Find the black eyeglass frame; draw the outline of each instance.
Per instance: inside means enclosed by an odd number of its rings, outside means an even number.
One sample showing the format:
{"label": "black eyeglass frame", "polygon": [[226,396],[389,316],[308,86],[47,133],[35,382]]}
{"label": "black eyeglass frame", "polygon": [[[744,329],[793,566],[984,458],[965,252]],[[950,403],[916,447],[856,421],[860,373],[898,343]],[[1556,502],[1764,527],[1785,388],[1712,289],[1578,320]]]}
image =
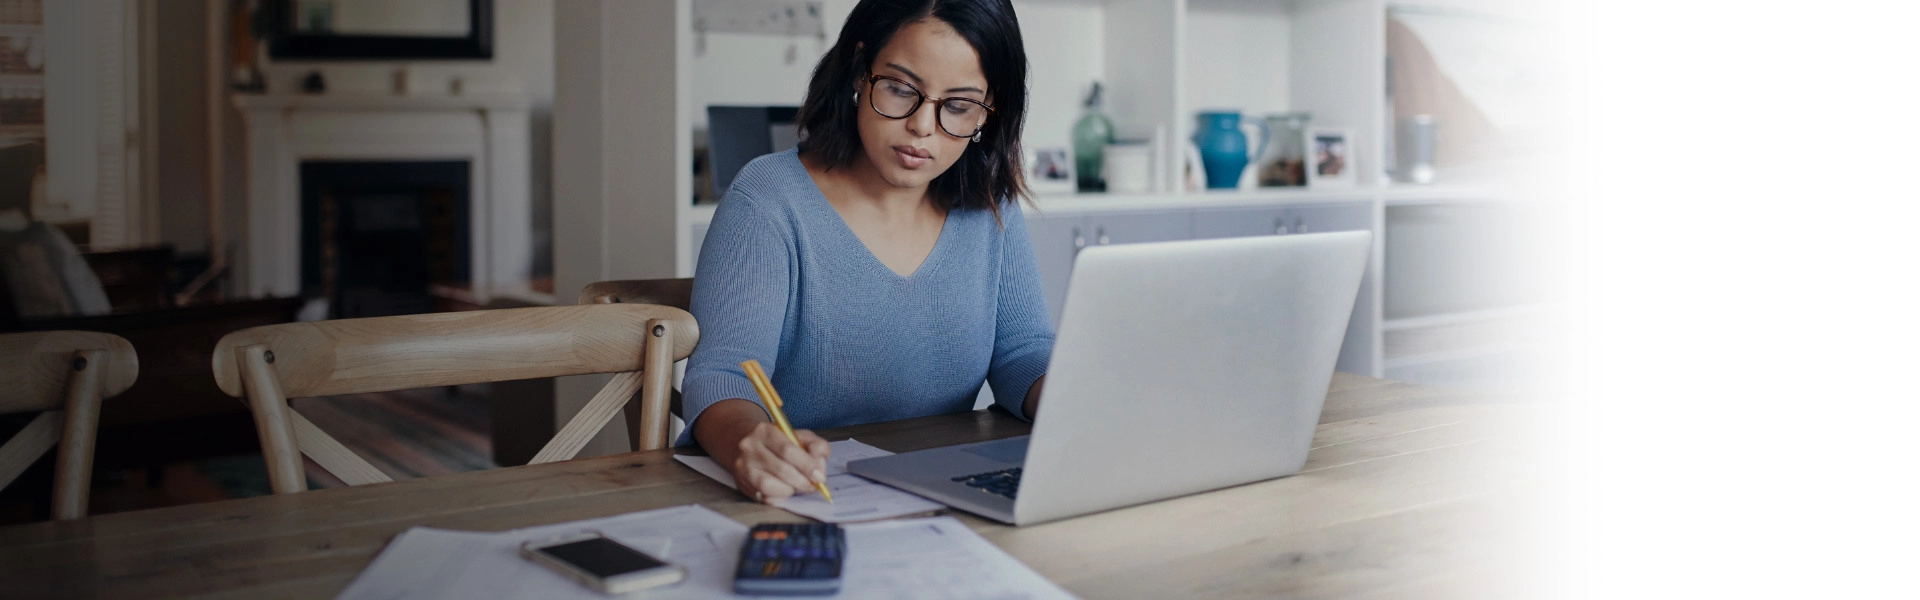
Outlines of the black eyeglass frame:
{"label": "black eyeglass frame", "polygon": [[[871,75],[865,80],[868,86],[866,99],[870,109],[881,116],[897,120],[909,118],[930,100],[940,105],[953,100],[975,104],[987,111],[987,115],[990,119],[996,111],[993,107],[981,101],[963,97],[936,98],[928,96],[917,87],[908,82],[894,77],[882,75]],[[874,99],[874,87],[883,79],[895,82],[911,90],[919,96],[919,100],[905,114],[897,116],[890,115],[877,108]],[[936,109],[936,124],[946,134],[960,138],[970,138],[977,142],[986,125],[984,119],[973,133],[966,135],[959,135],[946,128],[942,114]]]}

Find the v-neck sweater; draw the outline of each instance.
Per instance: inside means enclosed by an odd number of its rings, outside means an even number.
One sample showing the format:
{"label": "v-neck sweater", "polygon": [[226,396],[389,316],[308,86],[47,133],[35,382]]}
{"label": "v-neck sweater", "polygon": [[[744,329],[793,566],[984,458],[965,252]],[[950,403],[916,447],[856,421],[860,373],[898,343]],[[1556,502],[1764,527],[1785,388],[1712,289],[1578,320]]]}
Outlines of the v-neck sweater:
{"label": "v-neck sweater", "polygon": [[951,209],[931,252],[911,275],[899,275],[876,257],[827,200],[793,150],[758,157],[740,171],[716,209],[700,252],[690,307],[702,336],[688,361],[683,382],[683,414],[689,426],[678,444],[692,444],[692,426],[707,407],[731,397],[762,403],[739,364],[751,358],[760,362],[782,399],[784,412],[795,428],[819,429],[971,410],[983,382],[990,385],[997,403],[1019,416],[1028,388],[1046,372],[1054,338],[1039,272],[1023,215],[1014,201],[1002,201],[998,219],[987,209]]}

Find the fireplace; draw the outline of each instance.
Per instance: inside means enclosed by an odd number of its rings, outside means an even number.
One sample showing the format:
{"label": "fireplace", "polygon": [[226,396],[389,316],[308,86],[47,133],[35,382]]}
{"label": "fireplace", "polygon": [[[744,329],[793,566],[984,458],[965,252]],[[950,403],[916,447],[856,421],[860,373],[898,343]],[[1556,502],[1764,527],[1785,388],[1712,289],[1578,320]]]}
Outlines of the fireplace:
{"label": "fireplace", "polygon": [[471,286],[470,167],[468,161],[304,161],[300,166],[301,228],[301,293],[305,298],[326,300],[329,318],[350,318],[431,312],[434,307],[430,289],[435,285],[463,288]]}
{"label": "fireplace", "polygon": [[[248,140],[246,232],[235,273],[243,289],[251,296],[300,296],[341,301],[327,312],[338,318],[357,311],[411,311],[418,307],[420,281],[454,283],[438,290],[479,305],[502,293],[531,298],[532,224],[527,99],[521,94],[473,93],[456,96],[401,96],[343,94],[237,94],[232,100],[245,117]],[[332,234],[365,233],[351,240],[336,240],[329,259],[319,213],[328,206],[316,184],[332,176]],[[317,180],[311,170],[336,167],[365,171],[362,175],[322,173]],[[381,259],[379,268],[348,267],[344,261],[374,262]],[[327,277],[329,264],[334,265],[330,288]]]}

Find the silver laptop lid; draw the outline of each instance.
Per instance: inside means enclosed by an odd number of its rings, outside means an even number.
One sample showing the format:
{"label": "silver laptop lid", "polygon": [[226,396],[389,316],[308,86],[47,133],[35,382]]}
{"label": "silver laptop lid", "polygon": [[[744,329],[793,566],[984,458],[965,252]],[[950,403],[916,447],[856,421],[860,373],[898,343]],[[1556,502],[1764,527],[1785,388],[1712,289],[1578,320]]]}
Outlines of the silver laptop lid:
{"label": "silver laptop lid", "polygon": [[1014,511],[1017,523],[1025,525],[1296,473],[1304,463],[1366,264],[1372,233],[1346,232],[1092,247],[1077,257]]}

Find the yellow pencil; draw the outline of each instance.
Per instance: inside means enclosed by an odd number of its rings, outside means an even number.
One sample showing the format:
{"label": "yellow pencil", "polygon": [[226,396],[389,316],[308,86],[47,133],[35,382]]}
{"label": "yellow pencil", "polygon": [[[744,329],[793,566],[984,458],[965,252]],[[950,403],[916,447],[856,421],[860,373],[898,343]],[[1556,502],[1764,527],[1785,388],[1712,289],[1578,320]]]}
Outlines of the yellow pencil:
{"label": "yellow pencil", "polygon": [[[782,401],[757,361],[750,359],[740,364],[767,408],[776,425],[795,444],[805,450],[805,446],[800,443],[782,409]],[[834,501],[824,482],[815,482],[815,487],[830,504]]]}

